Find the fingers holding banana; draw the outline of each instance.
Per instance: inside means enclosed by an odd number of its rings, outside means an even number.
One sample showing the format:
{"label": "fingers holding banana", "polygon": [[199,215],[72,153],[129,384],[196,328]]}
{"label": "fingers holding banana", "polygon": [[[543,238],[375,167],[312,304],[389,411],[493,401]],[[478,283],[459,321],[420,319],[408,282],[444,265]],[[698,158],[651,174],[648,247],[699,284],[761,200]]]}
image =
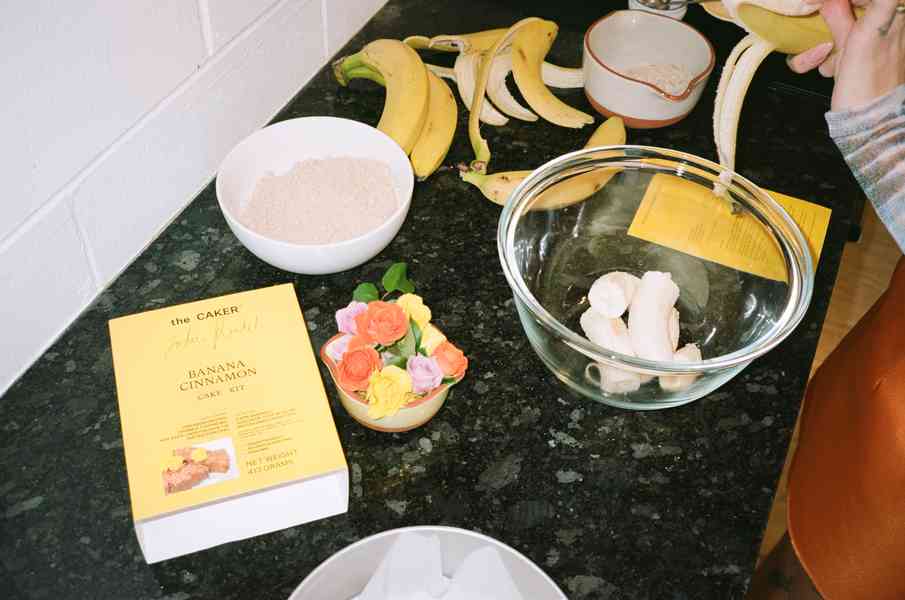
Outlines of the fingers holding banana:
{"label": "fingers holding banana", "polygon": [[811,49],[789,59],[789,65],[793,71],[801,73],[817,68],[822,75],[836,78],[833,93],[832,106],[833,110],[845,110],[866,104],[905,82],[905,0],[821,0],[814,3],[832,36],[832,53],[826,52],[826,44]]}

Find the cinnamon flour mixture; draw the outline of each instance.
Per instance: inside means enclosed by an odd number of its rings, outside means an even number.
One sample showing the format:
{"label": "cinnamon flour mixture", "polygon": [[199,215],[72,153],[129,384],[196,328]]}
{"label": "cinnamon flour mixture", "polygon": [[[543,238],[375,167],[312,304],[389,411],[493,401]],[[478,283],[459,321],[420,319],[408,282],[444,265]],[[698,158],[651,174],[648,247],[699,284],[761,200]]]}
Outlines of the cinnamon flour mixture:
{"label": "cinnamon flour mixture", "polygon": [[679,95],[685,92],[692,78],[691,74],[684,67],[674,64],[642,64],[626,71],[625,75],[631,78],[647,82],[672,95]]}
{"label": "cinnamon flour mixture", "polygon": [[266,175],[258,181],[250,201],[239,215],[239,219],[245,226],[269,238],[301,244],[316,244],[340,242],[360,236],[383,224],[397,209],[399,205],[389,167],[379,160],[347,157],[308,159],[298,163],[284,175]]}

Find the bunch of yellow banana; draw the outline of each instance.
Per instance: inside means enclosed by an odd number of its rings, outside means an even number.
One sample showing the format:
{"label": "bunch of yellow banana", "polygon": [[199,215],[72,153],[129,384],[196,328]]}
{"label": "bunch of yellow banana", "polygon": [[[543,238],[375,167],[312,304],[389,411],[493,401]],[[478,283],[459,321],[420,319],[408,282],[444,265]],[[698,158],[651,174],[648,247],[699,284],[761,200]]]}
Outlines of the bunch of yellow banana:
{"label": "bunch of yellow banana", "polygon": [[355,78],[367,78],[386,87],[386,97],[382,114],[377,128],[395,140],[409,156],[418,179],[425,179],[440,166],[451,146],[457,123],[457,104],[448,85],[427,69],[418,54],[411,48],[398,40],[380,39],[367,44],[358,53],[339,59],[333,64],[334,74],[342,85]]}
{"label": "bunch of yellow banana", "polygon": [[[594,194],[608,182],[618,171],[613,168],[599,168],[569,178],[550,187],[542,192],[532,206],[532,210],[559,208],[580,202]],[[532,171],[528,170],[503,172],[488,174],[472,170],[462,172],[462,179],[478,187],[486,198],[499,205],[503,205],[514,190]],[[586,144],[584,148],[624,144],[626,140],[626,131],[622,119],[618,117],[611,117],[598,127]]]}

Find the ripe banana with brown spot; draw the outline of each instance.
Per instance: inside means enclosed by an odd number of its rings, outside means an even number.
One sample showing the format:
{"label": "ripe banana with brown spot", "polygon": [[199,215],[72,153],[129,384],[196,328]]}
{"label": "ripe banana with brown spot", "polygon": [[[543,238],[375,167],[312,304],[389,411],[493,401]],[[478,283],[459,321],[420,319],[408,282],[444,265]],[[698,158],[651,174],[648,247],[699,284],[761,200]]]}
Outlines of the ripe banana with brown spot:
{"label": "ripe banana with brown spot", "polygon": [[564,103],[551,92],[543,82],[541,74],[541,67],[545,57],[549,51],[558,32],[558,27],[554,22],[537,20],[522,28],[514,37],[512,44],[512,60],[514,77],[519,89],[532,110],[546,120],[564,127],[579,128],[594,122],[594,117]]}
{"label": "ripe banana with brown spot", "polygon": [[[570,178],[558,183],[543,191],[532,206],[532,210],[560,208],[583,201],[598,191],[619,171],[615,168],[600,168]],[[471,171],[461,173],[462,179],[478,187],[488,200],[503,206],[516,187],[533,171],[524,170],[487,174]],[[586,144],[585,148],[625,144],[626,132],[622,119],[618,117],[611,117],[597,128]]]}
{"label": "ripe banana with brown spot", "polygon": [[357,53],[337,60],[333,65],[334,73],[340,84],[347,85],[349,73],[361,67],[367,67],[377,72],[384,81],[386,92],[384,107],[377,128],[395,140],[407,154],[411,153],[420,135],[428,116],[430,87],[428,72],[416,51],[399,40],[381,39],[369,43]]}

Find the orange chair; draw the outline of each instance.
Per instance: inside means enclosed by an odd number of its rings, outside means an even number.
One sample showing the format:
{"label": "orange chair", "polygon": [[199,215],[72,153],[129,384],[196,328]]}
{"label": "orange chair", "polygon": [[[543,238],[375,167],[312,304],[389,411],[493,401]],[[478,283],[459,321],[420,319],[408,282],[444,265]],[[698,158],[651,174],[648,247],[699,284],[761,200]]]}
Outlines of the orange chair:
{"label": "orange chair", "polygon": [[[887,291],[836,348],[810,381],[801,417],[799,445],[790,468],[788,488],[788,534],[800,564],[825,600],[905,600],[905,259],[900,259]],[[764,573],[756,573],[749,598],[778,597],[765,594]],[[778,559],[772,556],[765,561],[764,569],[776,568]],[[784,582],[794,588],[794,576]]]}

